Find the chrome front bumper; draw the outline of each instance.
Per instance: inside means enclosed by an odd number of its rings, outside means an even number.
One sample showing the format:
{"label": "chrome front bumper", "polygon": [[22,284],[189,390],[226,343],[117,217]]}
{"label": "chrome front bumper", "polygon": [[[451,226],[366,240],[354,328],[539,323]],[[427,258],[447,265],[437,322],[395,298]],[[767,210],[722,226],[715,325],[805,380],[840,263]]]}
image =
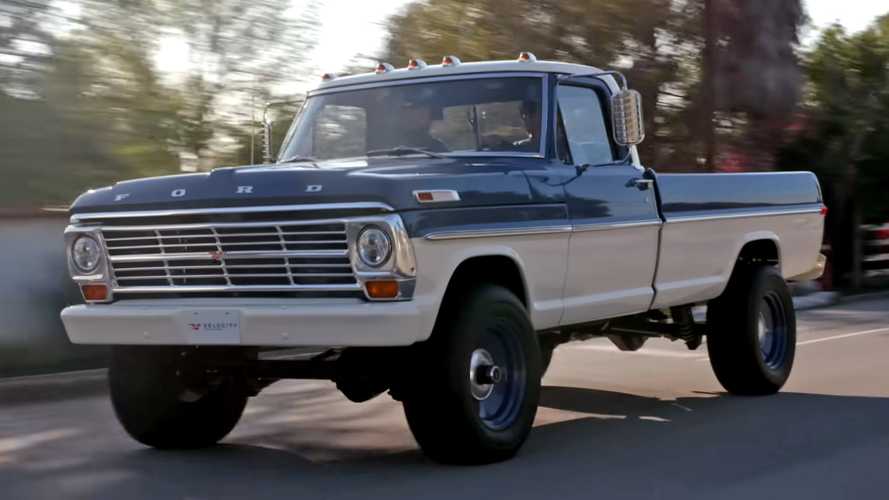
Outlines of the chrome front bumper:
{"label": "chrome front bumper", "polygon": [[[71,306],[62,311],[61,316],[70,341],[76,344],[133,345],[231,345],[254,346],[387,346],[409,345],[421,339],[422,315],[415,302],[371,303],[352,299],[308,301],[256,299],[206,299],[182,300],[159,299],[122,301],[111,304],[95,304]],[[238,336],[226,335],[215,338],[210,334],[195,335],[188,321],[197,314],[216,316],[221,312],[230,313],[239,323]]]}

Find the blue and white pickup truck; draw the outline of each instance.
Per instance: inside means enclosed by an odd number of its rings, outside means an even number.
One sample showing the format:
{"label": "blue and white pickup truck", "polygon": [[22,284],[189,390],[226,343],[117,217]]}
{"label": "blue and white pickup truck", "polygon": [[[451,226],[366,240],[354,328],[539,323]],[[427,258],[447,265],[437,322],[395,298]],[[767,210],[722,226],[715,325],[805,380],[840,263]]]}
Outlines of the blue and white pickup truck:
{"label": "blue and white pickup truck", "polygon": [[[403,403],[408,423],[423,452],[442,462],[485,463],[513,456],[529,434],[538,404],[540,381],[557,344],[604,335],[625,351],[639,349],[648,337],[667,337],[697,349],[704,335],[714,372],[728,393],[753,395],[778,392],[789,376],[794,358],[795,317],[786,282],[820,276],[824,207],[817,178],[809,172],[685,175],[660,175],[643,167],[636,149],[643,138],[640,99],[620,74],[580,65],[540,61],[523,52],[517,61],[462,63],[454,55],[433,66],[414,59],[403,70],[381,63],[373,73],[349,76],[326,75],[294,120],[273,163],[125,182],[83,193],[71,206],[71,223],[65,233],[70,272],[87,303],[66,308],[61,315],[72,343],[113,345],[109,374],[112,403],[124,428],[139,442],[161,448],[200,447],[218,442],[237,424],[248,398],[281,378],[330,378],[349,399],[362,402],[386,391]],[[706,322],[696,322],[690,309],[707,304]]]}

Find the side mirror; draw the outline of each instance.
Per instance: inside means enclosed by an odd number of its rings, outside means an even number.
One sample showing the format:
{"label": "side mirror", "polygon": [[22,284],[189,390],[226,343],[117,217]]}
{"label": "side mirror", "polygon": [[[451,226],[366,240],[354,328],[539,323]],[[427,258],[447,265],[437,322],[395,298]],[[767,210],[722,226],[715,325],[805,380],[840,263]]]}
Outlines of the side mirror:
{"label": "side mirror", "polygon": [[615,143],[624,146],[630,146],[642,143],[645,136],[642,112],[642,99],[640,93],[634,90],[624,89],[612,97],[611,102],[612,121]]}

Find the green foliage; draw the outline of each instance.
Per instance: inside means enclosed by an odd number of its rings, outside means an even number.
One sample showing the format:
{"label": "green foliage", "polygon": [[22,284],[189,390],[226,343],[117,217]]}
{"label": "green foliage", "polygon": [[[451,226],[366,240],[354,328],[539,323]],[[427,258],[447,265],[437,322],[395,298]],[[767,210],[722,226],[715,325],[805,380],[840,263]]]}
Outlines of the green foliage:
{"label": "green foliage", "polygon": [[865,221],[884,222],[889,218],[889,197],[885,194],[889,185],[889,142],[884,138],[889,137],[889,16],[884,16],[863,32],[849,36],[839,25],[827,29],[807,56],[805,66],[809,82],[808,97],[803,113],[802,131],[782,150],[781,161],[784,166],[803,166],[815,170],[838,211],[845,211],[847,205],[859,207]]}
{"label": "green foliage", "polygon": [[[560,0],[429,0],[410,5],[403,13],[390,19],[386,59],[400,65],[410,57],[425,57],[432,64],[445,54],[455,54],[467,60],[514,59],[520,50],[532,50],[539,58],[623,69],[633,86],[643,94],[647,137],[642,155],[647,165],[664,169],[694,170],[704,151],[705,130],[714,127],[713,112],[719,112],[719,137],[726,153],[740,149],[746,158],[771,160],[770,153],[760,154],[763,144],[772,144],[780,134],[781,120],[796,104],[800,80],[795,53],[798,29],[804,20],[800,0]],[[707,8],[715,21],[712,41],[719,64],[704,69],[702,57],[707,40],[703,31]],[[709,107],[705,98],[710,88],[718,94]]]}
{"label": "green foliage", "polygon": [[[307,2],[300,18],[293,15],[290,0],[261,0],[246,4],[239,0],[151,0],[136,2],[127,0],[97,1],[83,0],[78,18],[67,18],[49,2],[26,3],[8,10],[11,28],[0,33],[0,53],[20,55],[20,63],[0,66],[0,149],[5,153],[0,161],[0,208],[66,205],[81,191],[124,179],[179,172],[185,157],[195,168],[250,163],[250,138],[259,128],[254,118],[275,87],[295,79],[312,44],[317,9],[314,1]],[[189,66],[178,74],[162,74],[153,61],[161,40],[177,38],[188,49]],[[22,44],[38,45],[36,50],[18,50]],[[60,21],[68,27],[58,31]]]}

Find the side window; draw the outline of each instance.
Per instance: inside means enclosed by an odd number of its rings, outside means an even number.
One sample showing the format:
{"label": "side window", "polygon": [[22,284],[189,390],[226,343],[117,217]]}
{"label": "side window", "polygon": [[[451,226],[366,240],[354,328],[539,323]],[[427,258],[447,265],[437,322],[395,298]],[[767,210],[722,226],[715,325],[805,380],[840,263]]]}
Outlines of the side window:
{"label": "side window", "polygon": [[338,105],[327,105],[320,112],[314,127],[314,156],[321,159],[363,156],[366,152],[367,123],[366,110],[362,107]]}
{"label": "side window", "polygon": [[[590,164],[594,165],[608,163],[615,161],[602,108],[596,91],[590,88],[562,85],[558,90],[559,110],[563,127],[572,159],[575,165]],[[564,160],[565,154],[560,153]]]}

